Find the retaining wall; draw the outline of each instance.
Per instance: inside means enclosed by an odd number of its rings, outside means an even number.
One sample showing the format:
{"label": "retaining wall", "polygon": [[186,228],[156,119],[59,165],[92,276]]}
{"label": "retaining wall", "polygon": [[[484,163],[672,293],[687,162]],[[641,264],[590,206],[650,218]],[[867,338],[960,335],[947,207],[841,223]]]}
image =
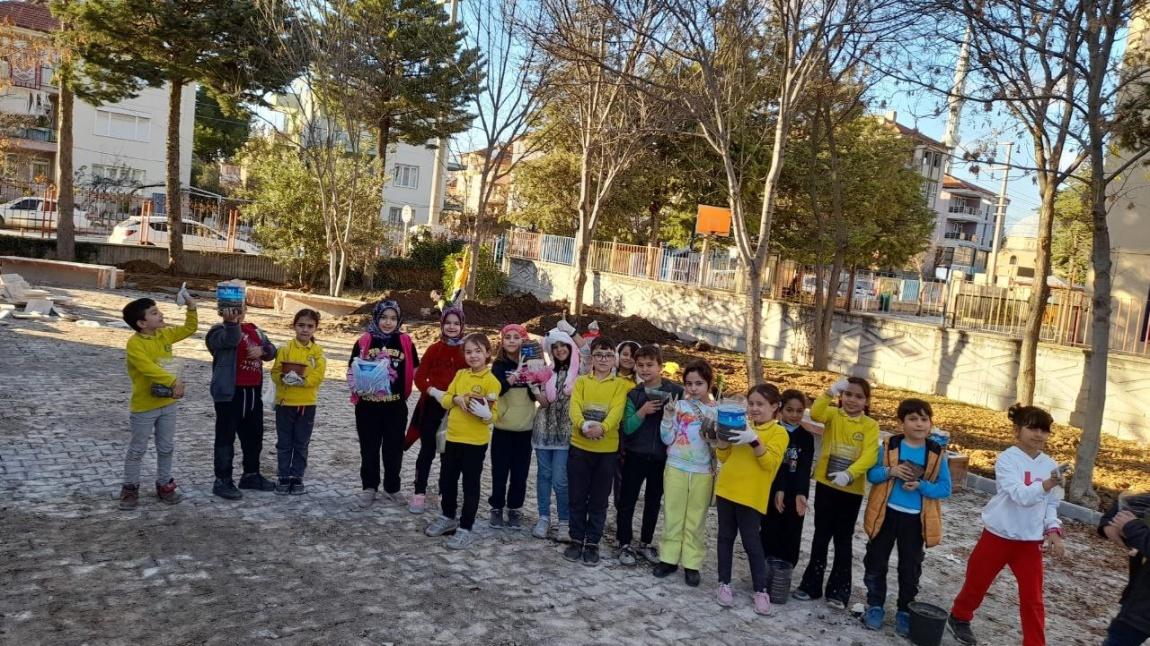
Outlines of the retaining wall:
{"label": "retaining wall", "polygon": [[[216,276],[281,283],[287,281],[287,272],[268,257],[250,254],[194,251],[185,250],[183,260],[185,271],[188,275]],[[93,262],[108,265],[118,265],[134,260],[145,260],[166,268],[168,261],[168,250],[162,247],[135,245],[125,245],[106,243],[92,243],[99,249]]]}

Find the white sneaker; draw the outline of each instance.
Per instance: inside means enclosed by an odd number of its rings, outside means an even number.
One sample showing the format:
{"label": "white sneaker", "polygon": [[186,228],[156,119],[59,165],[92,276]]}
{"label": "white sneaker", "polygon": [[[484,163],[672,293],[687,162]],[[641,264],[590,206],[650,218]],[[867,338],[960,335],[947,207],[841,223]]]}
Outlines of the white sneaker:
{"label": "white sneaker", "polygon": [[455,550],[463,550],[470,546],[472,542],[472,534],[470,530],[462,529],[457,529],[455,533],[447,542],[447,548]]}
{"label": "white sneaker", "polygon": [[359,507],[365,509],[371,507],[375,500],[377,495],[376,489],[364,489],[361,493],[357,495],[357,503]]}
{"label": "white sneaker", "polygon": [[569,522],[560,520],[555,526],[555,535],[554,540],[560,543],[566,543],[570,542],[569,526]]}
{"label": "white sneaker", "polygon": [[542,539],[547,539],[551,529],[551,525],[549,517],[540,517],[534,527],[532,533],[535,538]]}
{"label": "white sneaker", "polygon": [[425,528],[424,533],[430,537],[439,537],[458,529],[458,522],[454,519],[448,518],[440,514],[436,519]]}
{"label": "white sneaker", "polygon": [[388,493],[384,492],[381,497],[386,501],[397,506],[405,506],[409,503],[406,497],[402,492]]}

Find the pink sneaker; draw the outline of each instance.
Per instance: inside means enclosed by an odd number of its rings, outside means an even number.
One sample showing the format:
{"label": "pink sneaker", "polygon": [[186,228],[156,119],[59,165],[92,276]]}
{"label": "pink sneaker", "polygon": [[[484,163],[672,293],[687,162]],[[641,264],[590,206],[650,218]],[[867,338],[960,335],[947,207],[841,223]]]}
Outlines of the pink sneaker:
{"label": "pink sneaker", "polygon": [[415,514],[421,514],[425,513],[427,509],[426,498],[426,494],[414,494],[410,502],[409,512]]}
{"label": "pink sneaker", "polygon": [[770,614],[771,608],[770,598],[768,592],[764,591],[754,593],[754,613],[761,615],[766,615]]}
{"label": "pink sneaker", "polygon": [[729,607],[733,606],[733,592],[730,585],[725,583],[720,585],[717,594],[717,600],[720,606]]}

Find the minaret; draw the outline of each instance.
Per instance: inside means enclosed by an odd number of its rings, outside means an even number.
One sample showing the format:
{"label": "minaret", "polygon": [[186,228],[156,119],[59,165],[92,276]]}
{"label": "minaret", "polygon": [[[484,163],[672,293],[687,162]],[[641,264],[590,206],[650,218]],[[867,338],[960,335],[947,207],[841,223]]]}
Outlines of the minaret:
{"label": "minaret", "polygon": [[950,174],[951,163],[957,151],[957,147],[960,141],[960,131],[961,115],[964,102],[965,83],[969,67],[969,51],[972,33],[968,24],[956,63],[954,81],[947,99],[948,116],[944,133],[943,142],[949,150],[949,154],[944,161],[943,169],[944,175]]}
{"label": "minaret", "polygon": [[[445,181],[448,139],[442,137],[437,140],[434,157],[430,187],[428,224],[432,226],[438,225],[443,204],[443,185]],[[453,24],[457,22],[457,17],[459,0],[446,0],[447,11]]]}

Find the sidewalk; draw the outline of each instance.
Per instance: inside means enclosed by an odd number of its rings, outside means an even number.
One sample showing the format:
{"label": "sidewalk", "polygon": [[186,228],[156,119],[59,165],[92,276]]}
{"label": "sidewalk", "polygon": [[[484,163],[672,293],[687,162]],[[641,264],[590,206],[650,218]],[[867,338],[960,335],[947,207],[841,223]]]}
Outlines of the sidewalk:
{"label": "sidewalk", "polygon": [[[127,429],[128,382],[122,363],[127,330],[6,319],[0,322],[0,345],[6,358],[0,370],[0,563],[0,641],[8,643],[181,643],[378,644],[382,643],[643,644],[701,640],[705,644],[907,644],[888,630],[867,632],[853,619],[818,602],[789,602],[764,619],[751,612],[749,571],[738,547],[735,567],[736,609],[726,611],[715,604],[714,519],[709,519],[710,546],[700,589],[687,588],[679,576],[657,581],[645,568],[625,568],[609,558],[597,569],[564,562],[558,546],[517,533],[480,528],[477,544],[469,552],[452,552],[420,532],[433,515],[415,517],[404,509],[378,506],[361,513],[352,502],[358,487],[358,446],[342,373],[354,336],[319,333],[329,361],[328,381],[322,387],[307,479],[310,493],[299,498],[249,493],[238,503],[210,496],[213,411],[207,388],[211,362],[201,337],[215,317],[206,305],[199,335],[174,347],[190,393],[181,410],[174,473],[188,498],[174,508],[160,505],[148,489],[155,466],[153,449],[145,457],[140,510],[122,513],[116,507]],[[1070,528],[1067,561],[1048,564],[1046,588],[1048,641],[1060,644],[1097,644],[1114,612],[1125,577],[1125,561],[1114,547],[1093,537],[1090,528]],[[927,551],[920,600],[947,606],[960,585],[966,558],[978,534],[983,495],[964,491],[944,505],[944,544]],[[1013,578],[1001,575],[974,623],[982,644],[1020,643]],[[89,318],[118,320],[120,306],[138,293],[72,290]],[[289,319],[253,309],[249,317],[279,341],[287,339]],[[862,601],[862,522],[856,535],[853,601]],[[263,472],[274,473],[274,422],[267,413]],[[529,529],[535,518],[533,468],[526,507]],[[404,463],[405,493],[413,477],[414,453]],[[170,302],[160,305],[170,323],[183,317]]]}

